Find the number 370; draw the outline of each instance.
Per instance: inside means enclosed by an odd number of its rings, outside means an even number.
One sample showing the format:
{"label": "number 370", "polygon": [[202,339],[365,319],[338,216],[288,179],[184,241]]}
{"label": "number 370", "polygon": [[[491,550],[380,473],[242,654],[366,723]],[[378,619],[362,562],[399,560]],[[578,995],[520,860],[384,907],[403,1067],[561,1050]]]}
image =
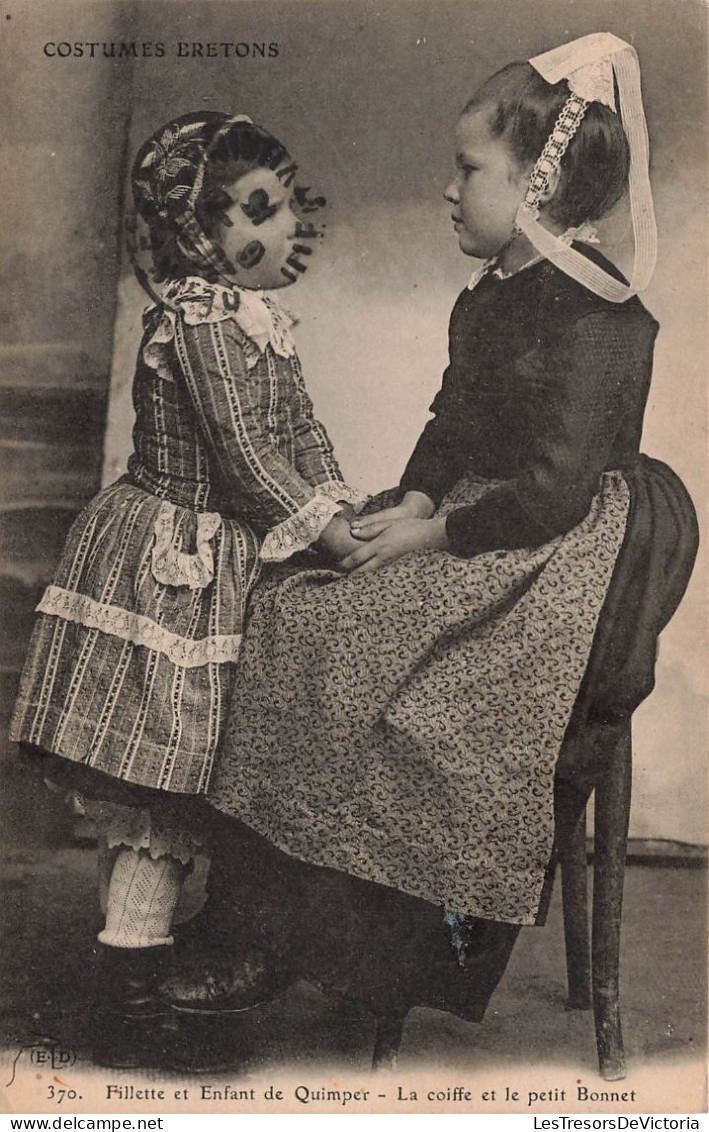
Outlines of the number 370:
{"label": "number 370", "polygon": [[56,1088],[52,1083],[47,1086],[47,1096],[49,1100],[54,1100],[58,1106],[66,1100],[72,1100],[81,1099],[75,1089],[67,1088]]}

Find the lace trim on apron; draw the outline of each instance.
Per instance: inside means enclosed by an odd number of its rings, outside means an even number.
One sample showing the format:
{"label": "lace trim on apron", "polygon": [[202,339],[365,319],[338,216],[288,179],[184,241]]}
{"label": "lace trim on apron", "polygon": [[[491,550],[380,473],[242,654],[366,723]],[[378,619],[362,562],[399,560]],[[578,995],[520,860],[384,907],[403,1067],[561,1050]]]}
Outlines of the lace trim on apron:
{"label": "lace trim on apron", "polygon": [[53,615],[117,637],[163,654],[177,667],[191,668],[213,663],[235,662],[240,648],[241,634],[217,635],[196,640],[190,640],[179,636],[141,614],[96,601],[90,597],[55,586],[49,586],[37,607],[37,612]]}

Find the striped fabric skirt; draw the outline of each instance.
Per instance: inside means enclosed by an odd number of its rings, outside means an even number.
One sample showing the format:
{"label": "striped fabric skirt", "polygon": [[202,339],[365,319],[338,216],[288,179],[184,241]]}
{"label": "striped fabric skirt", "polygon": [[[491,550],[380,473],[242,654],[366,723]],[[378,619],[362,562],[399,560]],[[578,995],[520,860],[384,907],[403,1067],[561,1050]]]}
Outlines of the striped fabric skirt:
{"label": "striped fabric skirt", "polygon": [[71,530],[54,580],[41,599],[11,726],[11,737],[126,782],[183,794],[201,794],[207,789],[217,748],[221,740],[239,652],[246,599],[259,574],[259,539],[247,524],[212,513],[197,513],[165,501],[121,480],[101,492],[78,517]]}

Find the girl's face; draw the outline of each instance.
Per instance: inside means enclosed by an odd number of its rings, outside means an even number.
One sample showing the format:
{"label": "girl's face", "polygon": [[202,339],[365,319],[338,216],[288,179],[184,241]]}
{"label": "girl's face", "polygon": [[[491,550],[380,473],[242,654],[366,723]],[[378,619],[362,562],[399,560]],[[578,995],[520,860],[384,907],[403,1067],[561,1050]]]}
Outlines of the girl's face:
{"label": "girl's face", "polygon": [[485,107],[462,114],[456,128],[456,174],[444,193],[445,198],[453,207],[452,217],[460,248],[466,255],[488,259],[498,254],[511,238],[518,208],[526,194],[532,166],[522,168],[514,159],[504,139],[491,135],[488,124],[489,111]]}
{"label": "girl's face", "polygon": [[234,203],[224,212],[224,220],[216,237],[225,254],[232,264],[234,282],[248,289],[272,289],[287,286],[297,278],[296,272],[303,272],[304,266],[299,259],[299,254],[309,254],[311,250],[296,243],[299,229],[298,221],[291,207],[292,191],[277,175],[276,171],[266,168],[256,168],[245,174],[225,190]]}

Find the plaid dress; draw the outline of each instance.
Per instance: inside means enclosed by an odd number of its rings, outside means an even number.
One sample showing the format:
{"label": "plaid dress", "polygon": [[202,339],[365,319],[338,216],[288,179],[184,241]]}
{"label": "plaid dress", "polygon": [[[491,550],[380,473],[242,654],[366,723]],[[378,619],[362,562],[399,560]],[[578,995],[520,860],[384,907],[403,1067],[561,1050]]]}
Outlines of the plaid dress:
{"label": "plaid dress", "polygon": [[259,576],[262,560],[280,560],[314,542],[343,500],[356,503],[358,497],[343,484],[328,437],[314,416],[289,334],[287,318],[268,299],[190,278],[169,287],[161,304],[148,310],[134,383],[134,449],[127,475],[98,494],[74,522],[53,581],[41,599],[12,723],[11,737],[130,783],[180,793],[202,793],[207,788],[225,720],[239,650],[246,599]]}

